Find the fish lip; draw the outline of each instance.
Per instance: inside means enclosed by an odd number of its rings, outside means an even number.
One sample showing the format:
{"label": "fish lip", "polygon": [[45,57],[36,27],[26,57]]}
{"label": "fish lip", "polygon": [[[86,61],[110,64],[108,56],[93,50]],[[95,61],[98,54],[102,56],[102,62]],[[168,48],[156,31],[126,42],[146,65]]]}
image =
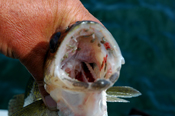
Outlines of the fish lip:
{"label": "fish lip", "polygon": [[81,90],[88,91],[97,91],[102,90],[100,91],[105,90],[107,89],[113,85],[108,79],[99,79],[94,82],[83,82],[75,80],[70,79],[66,79],[66,81],[68,81],[72,83],[72,86],[75,88],[71,88],[63,87],[63,88],[75,91],[83,91]]}
{"label": "fish lip", "polygon": [[84,24],[91,24],[89,23],[94,24],[92,23],[97,24],[99,23],[97,22],[88,20],[84,20],[82,21],[78,21],[73,24],[67,28],[65,32],[68,32],[77,25]]}
{"label": "fish lip", "polygon": [[[66,89],[77,90],[103,90],[103,88],[106,88],[105,89],[111,86],[115,83],[117,79],[109,79],[103,79],[107,84],[109,81],[108,87],[103,87],[98,89],[92,89],[90,88],[94,88],[90,86],[94,83],[98,84],[97,83],[98,80],[94,81],[96,82],[90,83],[80,82],[80,81],[70,78],[64,74],[62,73],[64,72],[60,71],[60,66],[58,66],[58,65],[53,68],[49,68],[46,66],[47,67],[45,72],[45,76],[44,81],[45,79],[45,84],[48,85],[52,82],[48,81],[50,77],[55,77],[60,79],[59,83],[60,82],[64,84],[59,85]],[[58,48],[56,52],[54,57],[58,57],[60,59],[54,59],[52,58],[50,62],[52,62],[51,65],[55,65],[60,63],[57,63],[61,60],[60,58],[62,57],[58,56],[59,53],[60,55],[62,51],[61,48],[65,46],[63,46],[66,40],[65,39],[69,37],[70,37],[72,32],[77,30],[78,27],[82,27],[84,25],[88,25],[86,24],[93,26],[97,26],[95,27],[102,29],[100,30],[104,31],[105,36],[109,36],[109,38],[113,38],[113,37],[108,31],[108,30],[98,23],[93,21],[83,20],[85,21],[80,21],[74,24],[67,30],[66,31],[67,34],[66,34],[60,38],[64,38]],[[124,64],[124,59],[121,54],[120,50],[117,43],[116,44],[115,40],[111,39],[110,41],[111,43],[113,42],[115,46],[113,46],[115,50],[115,52],[118,52],[117,57],[121,58],[120,59],[118,68],[119,67],[121,67],[121,64]],[[52,74],[47,74],[50,73]],[[119,73],[118,74],[119,76]],[[65,78],[62,78],[63,77]]]}

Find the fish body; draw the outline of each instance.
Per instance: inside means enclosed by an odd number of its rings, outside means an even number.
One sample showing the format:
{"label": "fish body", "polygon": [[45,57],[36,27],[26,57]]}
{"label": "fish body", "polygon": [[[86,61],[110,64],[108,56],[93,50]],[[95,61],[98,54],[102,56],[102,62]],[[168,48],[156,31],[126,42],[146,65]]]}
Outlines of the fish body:
{"label": "fish body", "polygon": [[[128,102],[127,100],[121,99],[122,97],[127,98],[139,96],[140,92],[130,87],[123,86],[121,87],[112,87],[114,83],[118,80],[120,73],[121,65],[125,62],[120,51],[118,44],[108,30],[101,25],[95,22],[91,21],[81,21],[76,23],[64,32],[58,32],[53,35],[50,41],[50,50],[47,57],[45,65],[44,78],[44,85],[46,90],[54,100],[57,104],[57,111],[51,111],[46,107],[42,106],[43,102],[39,98],[31,100],[30,95],[26,95],[24,102],[25,106],[15,112],[10,114],[31,114],[31,112],[27,112],[26,108],[32,109],[33,113],[34,112],[40,113],[40,115],[44,115],[75,116],[108,116],[107,109],[106,101],[113,102]],[[32,94],[33,97],[37,94]],[[40,107],[40,110],[37,109]]]}

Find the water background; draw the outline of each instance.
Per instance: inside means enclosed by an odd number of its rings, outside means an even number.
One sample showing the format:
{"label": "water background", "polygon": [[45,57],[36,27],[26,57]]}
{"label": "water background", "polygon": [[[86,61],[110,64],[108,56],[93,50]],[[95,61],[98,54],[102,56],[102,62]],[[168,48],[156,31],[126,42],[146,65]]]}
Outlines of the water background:
{"label": "water background", "polygon": [[[136,98],[128,99],[131,103],[108,103],[108,110],[109,116],[127,116],[132,108],[136,108],[153,116],[175,116],[175,0],[81,0],[85,6],[93,15],[99,19],[112,34],[118,43],[120,47],[122,53],[125,59],[126,63],[122,68],[121,73],[119,80],[114,84],[117,86],[130,86],[135,88],[139,90],[142,94],[142,96]],[[0,109],[7,109],[9,99],[16,94],[24,93],[25,86],[30,75],[26,69],[21,65],[19,61],[14,59],[8,58],[1,54],[0,55]]]}

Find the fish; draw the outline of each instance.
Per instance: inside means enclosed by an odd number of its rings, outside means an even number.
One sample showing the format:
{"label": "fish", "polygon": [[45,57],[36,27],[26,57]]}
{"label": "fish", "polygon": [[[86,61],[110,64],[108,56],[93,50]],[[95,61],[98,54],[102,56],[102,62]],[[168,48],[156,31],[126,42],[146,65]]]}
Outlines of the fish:
{"label": "fish", "polygon": [[[56,32],[51,38],[50,43],[50,47],[45,64],[44,75],[44,85],[45,89],[50,95],[57,104],[57,110],[55,111],[49,110],[44,104],[41,98],[36,82],[33,80],[30,85],[32,86],[29,90],[29,94],[21,96],[20,100],[17,98],[20,96],[15,96],[9,103],[9,111],[11,116],[28,115],[38,115],[43,116],[47,115],[58,116],[108,116],[107,107],[107,102],[130,102],[121,98],[127,98],[136,97],[142,94],[139,91],[131,87],[125,86],[113,86],[118,79],[120,74],[121,67],[125,62],[119,47],[117,43],[112,35],[105,27],[98,23],[93,21],[78,21],[70,27],[63,32]],[[18,109],[12,110],[15,105],[17,100],[25,102]]]}

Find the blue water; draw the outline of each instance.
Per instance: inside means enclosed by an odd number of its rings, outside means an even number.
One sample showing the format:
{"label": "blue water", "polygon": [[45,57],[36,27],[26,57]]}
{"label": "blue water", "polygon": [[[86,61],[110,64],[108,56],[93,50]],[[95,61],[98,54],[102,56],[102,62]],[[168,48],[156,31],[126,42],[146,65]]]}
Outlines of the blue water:
{"label": "blue water", "polygon": [[[142,94],[142,96],[136,98],[128,99],[131,103],[108,103],[108,108],[109,116],[125,116],[129,114],[131,108],[136,108],[153,116],[175,116],[175,1],[173,0],[82,0],[82,2],[89,11],[103,23],[106,27],[112,34],[118,43],[121,49],[121,51],[125,59],[126,63],[122,68],[120,77],[118,81],[116,82],[115,86],[131,86],[139,90]],[[8,104],[8,100],[15,94],[23,93],[25,86],[30,75],[24,67],[20,63],[18,60],[11,59],[4,56],[0,54],[0,108],[6,109]]]}

